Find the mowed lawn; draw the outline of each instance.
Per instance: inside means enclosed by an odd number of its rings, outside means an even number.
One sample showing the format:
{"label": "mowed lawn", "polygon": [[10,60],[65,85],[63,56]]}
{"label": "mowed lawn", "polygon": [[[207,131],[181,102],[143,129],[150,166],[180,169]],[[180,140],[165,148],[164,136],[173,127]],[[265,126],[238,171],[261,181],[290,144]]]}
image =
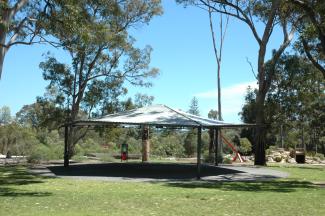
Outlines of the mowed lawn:
{"label": "mowed lawn", "polygon": [[305,215],[321,216],[325,214],[325,167],[273,167],[271,168],[291,173],[289,178],[275,181],[261,182],[224,182],[212,183],[202,182],[154,183],[112,182],[106,181],[65,179],[40,177],[29,174],[24,167],[0,167],[0,215],[13,215],[17,216],[26,215],[132,215],[235,215]]}

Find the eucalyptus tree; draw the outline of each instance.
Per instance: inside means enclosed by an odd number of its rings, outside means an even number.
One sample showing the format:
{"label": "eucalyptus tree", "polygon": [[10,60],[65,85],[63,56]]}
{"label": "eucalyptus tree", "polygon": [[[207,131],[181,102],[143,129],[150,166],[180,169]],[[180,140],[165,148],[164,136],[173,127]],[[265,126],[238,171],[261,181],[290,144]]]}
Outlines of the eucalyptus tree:
{"label": "eucalyptus tree", "polygon": [[[281,56],[276,66],[275,79],[272,81],[271,86],[266,98],[265,108],[266,116],[266,124],[268,127],[267,140],[269,145],[275,144],[274,134],[279,134],[280,125],[283,125],[286,136],[285,143],[285,147],[293,147],[301,142],[306,135],[313,138],[315,131],[319,139],[325,136],[325,86],[321,72],[316,69],[307,59],[300,56],[287,54]],[[243,122],[253,122],[256,108],[255,101],[257,90],[248,89],[246,96],[245,104],[242,110],[241,115]],[[253,131],[249,129],[242,130],[242,135],[251,139]],[[297,134],[296,138],[291,134]]]}
{"label": "eucalyptus tree", "polygon": [[[59,90],[57,98],[58,104],[64,106],[67,114],[64,123],[70,123],[80,118],[86,111],[81,109],[87,107],[88,112],[94,109],[98,104],[107,102],[107,98],[116,93],[121,94],[124,82],[128,82],[134,85],[147,87],[151,85],[150,78],[155,77],[158,73],[158,69],[149,67],[150,59],[151,47],[148,46],[143,49],[136,48],[134,45],[135,40],[129,33],[130,28],[139,26],[142,24],[148,24],[151,18],[162,13],[160,0],[130,0],[124,1],[102,0],[77,0],[68,5],[63,1],[53,1],[47,10],[47,16],[44,17],[44,26],[50,34],[57,38],[59,42],[71,57],[71,64],[63,63],[57,60],[54,56],[48,55],[45,61],[40,64],[43,74],[44,79],[49,81],[49,88],[55,88]],[[77,135],[77,131],[74,127],[69,129],[69,158],[74,154],[74,145],[82,135]]]}
{"label": "eucalyptus tree", "polygon": [[[265,165],[265,140],[266,130],[264,126],[265,122],[265,113],[264,108],[266,95],[270,88],[270,84],[274,78],[275,70],[275,66],[281,55],[289,45],[293,38],[296,28],[296,24],[301,18],[295,13],[291,12],[291,5],[286,3],[285,1],[277,0],[270,1],[264,0],[251,1],[231,0],[177,0],[178,2],[182,2],[188,4],[194,4],[203,7],[209,7],[212,11],[228,15],[233,18],[237,19],[247,26],[250,30],[259,47],[258,51],[257,72],[256,77],[258,84],[258,90],[256,100],[256,106],[255,123],[257,124],[255,136],[255,165]],[[278,48],[273,49],[272,57],[269,62],[270,70],[266,71],[265,69],[267,60],[266,59],[267,50],[269,47],[270,38],[276,28],[280,28],[282,30],[283,40]],[[257,29],[257,21],[260,25]]]}
{"label": "eucalyptus tree", "polygon": [[47,7],[47,1],[37,0],[1,0],[0,3],[0,80],[2,73],[5,57],[10,48],[16,45],[30,45],[36,43],[42,43],[46,41],[45,32],[42,26],[42,21],[41,17]]}
{"label": "eucalyptus tree", "polygon": [[305,53],[307,57],[316,68],[323,74],[323,78],[325,79],[325,2],[322,0],[287,0],[291,3],[297,7],[294,8],[297,13],[304,15],[298,24],[299,34],[299,43],[297,43],[299,49]]}

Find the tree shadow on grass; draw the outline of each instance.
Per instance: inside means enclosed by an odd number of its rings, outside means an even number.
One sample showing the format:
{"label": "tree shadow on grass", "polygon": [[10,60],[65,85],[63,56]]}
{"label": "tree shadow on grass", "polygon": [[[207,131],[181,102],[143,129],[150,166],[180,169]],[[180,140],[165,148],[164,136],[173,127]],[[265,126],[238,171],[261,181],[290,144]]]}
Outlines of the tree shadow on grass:
{"label": "tree shadow on grass", "polygon": [[294,192],[300,189],[305,189],[318,188],[310,182],[302,181],[263,181],[255,182],[257,181],[251,182],[204,182],[174,182],[164,184],[169,187],[192,188],[200,188],[215,189],[227,191],[243,191],[250,192],[280,192],[285,193]]}
{"label": "tree shadow on grass", "polygon": [[44,183],[45,177],[34,175],[28,172],[24,167],[18,166],[7,166],[3,167],[0,167],[0,196],[38,196],[36,197],[44,196],[48,196],[52,194],[48,192],[37,192],[26,190],[20,189],[19,186],[27,185],[32,184],[37,184]]}

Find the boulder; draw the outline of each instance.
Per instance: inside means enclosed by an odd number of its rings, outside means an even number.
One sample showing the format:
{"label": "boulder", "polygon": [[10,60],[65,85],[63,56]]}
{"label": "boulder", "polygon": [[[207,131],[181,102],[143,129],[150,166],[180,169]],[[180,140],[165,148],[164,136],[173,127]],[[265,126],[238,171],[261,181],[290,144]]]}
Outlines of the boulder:
{"label": "boulder", "polygon": [[274,162],[273,158],[270,156],[268,156],[267,159],[268,162]]}
{"label": "boulder", "polygon": [[276,161],[277,162],[281,162],[282,161],[282,157],[281,156],[277,156],[273,158],[275,162]]}
{"label": "boulder", "polygon": [[295,164],[297,163],[295,159],[293,158],[289,158],[287,161],[288,163]]}

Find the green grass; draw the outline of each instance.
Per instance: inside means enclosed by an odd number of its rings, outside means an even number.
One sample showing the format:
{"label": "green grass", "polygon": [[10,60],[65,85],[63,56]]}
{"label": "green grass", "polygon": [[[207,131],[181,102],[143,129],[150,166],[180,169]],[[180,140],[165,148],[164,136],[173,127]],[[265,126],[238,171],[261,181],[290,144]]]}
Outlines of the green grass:
{"label": "green grass", "polygon": [[270,166],[273,170],[274,169],[282,171],[287,172],[290,174],[289,179],[294,180],[306,181],[317,182],[323,182],[325,185],[325,166],[301,165],[289,165],[291,164],[281,165],[274,164]]}
{"label": "green grass", "polygon": [[325,215],[325,189],[314,184],[310,181],[325,182],[324,168],[280,167],[271,167],[291,174],[288,179],[265,182],[255,182],[245,183],[241,182],[225,183],[188,182],[166,183],[145,183],[113,182],[89,180],[59,179],[39,177],[29,174],[24,167],[0,167],[0,215],[85,215]]}

